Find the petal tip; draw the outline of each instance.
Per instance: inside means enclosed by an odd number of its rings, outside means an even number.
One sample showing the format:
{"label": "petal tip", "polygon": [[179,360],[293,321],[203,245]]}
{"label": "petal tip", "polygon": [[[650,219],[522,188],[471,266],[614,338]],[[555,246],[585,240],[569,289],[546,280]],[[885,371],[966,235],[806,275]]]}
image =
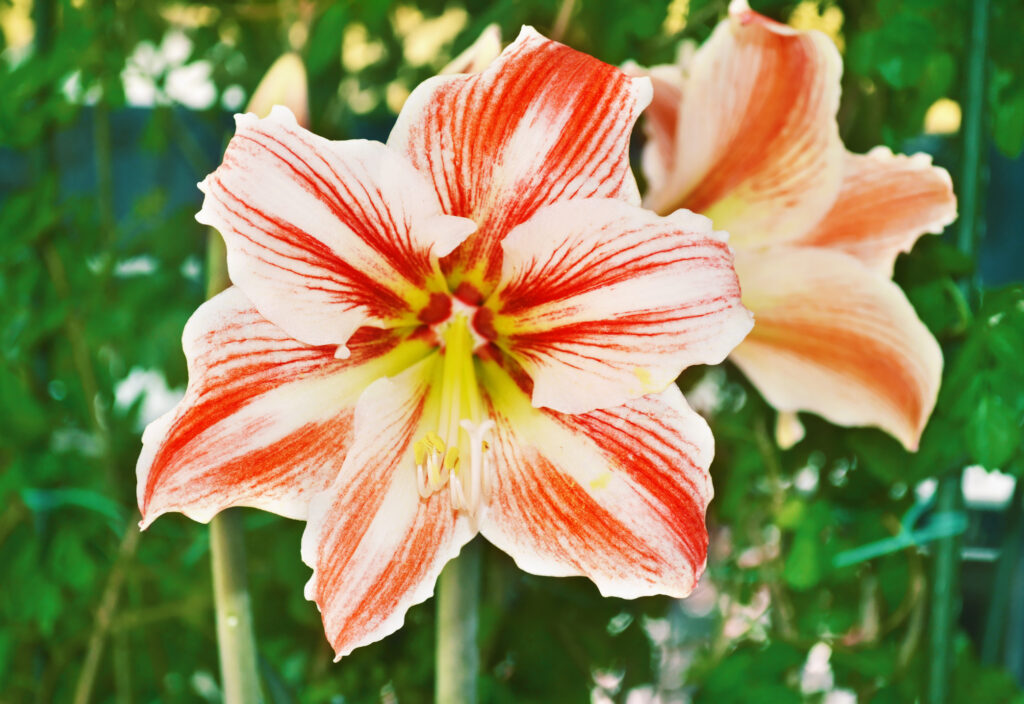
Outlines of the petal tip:
{"label": "petal tip", "polygon": [[253,113],[246,112],[248,113],[237,113],[233,116],[236,127],[236,131],[249,126],[255,123],[259,120],[258,116]]}
{"label": "petal tip", "polygon": [[639,113],[647,108],[653,101],[654,93],[652,80],[647,76],[634,76],[627,73],[625,74],[630,77],[630,82],[633,89],[636,102],[636,108]]}
{"label": "petal tip", "polygon": [[290,108],[281,104],[275,104],[272,107],[267,119],[280,123],[289,125],[298,126],[297,120],[294,114]]}
{"label": "petal tip", "polygon": [[731,0],[728,7],[728,13],[731,15],[740,15],[744,13],[752,11],[747,0]]}
{"label": "petal tip", "polygon": [[522,25],[519,33],[514,43],[515,44],[532,40],[537,39],[544,41],[552,41],[540,33],[531,25],[526,25]]}

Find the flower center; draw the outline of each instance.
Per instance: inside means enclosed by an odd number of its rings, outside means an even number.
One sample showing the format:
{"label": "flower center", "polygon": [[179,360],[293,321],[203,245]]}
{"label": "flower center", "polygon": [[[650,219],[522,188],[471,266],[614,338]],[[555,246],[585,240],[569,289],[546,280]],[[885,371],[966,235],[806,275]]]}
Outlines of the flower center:
{"label": "flower center", "polygon": [[486,437],[496,424],[485,416],[474,365],[473,351],[477,343],[471,330],[469,315],[458,309],[448,320],[438,326],[442,359],[434,381],[437,392],[425,411],[425,419],[436,418],[435,430],[428,431],[413,445],[418,489],[421,497],[425,499],[448,484],[453,507],[457,510],[464,510],[475,520],[480,506],[489,499],[488,473],[492,470],[493,459]]}

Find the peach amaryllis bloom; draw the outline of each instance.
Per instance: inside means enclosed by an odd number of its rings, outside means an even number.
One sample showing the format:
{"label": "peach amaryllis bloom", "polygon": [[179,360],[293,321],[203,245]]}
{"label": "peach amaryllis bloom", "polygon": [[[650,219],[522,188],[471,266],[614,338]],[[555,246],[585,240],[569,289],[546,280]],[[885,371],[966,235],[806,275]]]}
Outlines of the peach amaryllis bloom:
{"label": "peach amaryllis bloom", "polygon": [[783,412],[812,411],[839,425],[876,425],[896,437],[909,449],[915,449],[936,400],[942,365],[941,350],[900,289],[890,279],[895,258],[925,232],[938,233],[955,218],[956,204],[949,175],[925,155],[901,156],[880,147],[864,155],[848,153],[840,140],[836,118],[840,94],[841,58],[831,39],[816,31],[798,31],[752,12],[743,1],[730,5],[730,15],[682,66],[659,66],[646,71],[655,85],[652,105],[646,115],[647,142],[643,157],[649,188],[644,204],[661,213],[684,207],[704,214],[730,233],[745,304],[755,314],[755,329],[730,356],[772,405]]}
{"label": "peach amaryllis bloom", "polygon": [[277,107],[266,120],[241,115],[221,166],[201,184],[206,199],[198,219],[219,229],[226,242],[232,287],[199,308],[183,333],[191,383],[179,408],[147,429],[138,469],[138,496],[145,526],[163,512],[180,511],[203,522],[228,505],[252,506],[308,521],[301,552],[314,571],[306,593],[321,609],[328,638],[340,657],[399,628],[408,607],[427,598],[444,563],[478,532],[534,574],[588,576],[607,595],[688,594],[704,565],[707,539],[703,516],[712,491],[707,470],[714,449],[708,426],[687,405],[672,381],[688,364],[720,362],[753,325],[742,305],[730,249],[706,218],[682,210],[663,218],[643,209],[627,158],[631,127],[652,94],[649,80],[636,78],[527,30],[482,73],[432,78],[412,92],[386,145],[362,140],[331,142],[300,128],[288,111]]}

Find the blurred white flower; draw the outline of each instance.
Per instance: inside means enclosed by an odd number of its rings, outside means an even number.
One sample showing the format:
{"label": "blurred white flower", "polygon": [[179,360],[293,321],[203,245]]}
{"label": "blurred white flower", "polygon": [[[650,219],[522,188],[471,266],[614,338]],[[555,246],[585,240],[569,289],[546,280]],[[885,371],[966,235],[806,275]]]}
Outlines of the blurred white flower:
{"label": "blurred white flower", "polygon": [[184,389],[170,389],[163,374],[156,370],[133,367],[127,376],[115,385],[115,408],[124,413],[139,399],[143,398],[135,428],[140,430],[173,408],[184,397]]}
{"label": "blurred white flower", "polygon": [[212,80],[212,64],[205,60],[199,60],[190,64],[172,69],[167,76],[165,86],[166,95],[171,99],[187,107],[197,110],[209,109],[216,102],[217,93],[216,88]]}
{"label": "blurred white flower", "polygon": [[806,695],[822,692],[828,692],[834,688],[834,676],[830,662],[832,651],[828,643],[818,642],[810,649],[807,659],[801,673],[800,684],[801,692]]}

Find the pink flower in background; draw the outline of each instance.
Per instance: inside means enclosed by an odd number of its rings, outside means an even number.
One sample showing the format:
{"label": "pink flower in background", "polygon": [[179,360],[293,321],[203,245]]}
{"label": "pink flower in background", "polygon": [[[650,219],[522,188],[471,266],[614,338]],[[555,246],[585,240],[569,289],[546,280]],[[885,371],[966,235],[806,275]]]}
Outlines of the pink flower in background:
{"label": "pink flower in background", "polygon": [[901,156],[879,147],[865,155],[848,153],[840,140],[836,119],[840,93],[841,58],[832,41],[818,32],[800,32],[755,13],[742,0],[731,5],[730,16],[683,65],[649,68],[655,92],[645,125],[649,140],[644,153],[644,168],[650,187],[644,204],[661,213],[685,208],[708,215],[717,227],[730,232],[745,305],[755,313],[756,327],[730,357],[779,411],[812,411],[840,425],[876,425],[894,436],[914,450],[936,400],[942,365],[940,348],[891,277],[894,260],[925,232],[938,233],[955,218],[956,205],[949,176],[925,155]]}
{"label": "pink flower in background", "polygon": [[198,217],[224,235],[233,287],[204,304],[188,322],[183,339],[191,380],[183,403],[148,428],[138,466],[138,497],[145,525],[172,510],[205,522],[226,506],[248,505],[308,521],[301,553],[315,571],[306,591],[321,609],[328,638],[340,657],[399,628],[408,607],[427,598],[444,563],[479,531],[533,574],[589,576],[606,595],[688,594],[705,564],[712,439],[704,421],[689,409],[673,381],[686,365],[720,362],[752,327],[741,303],[731,251],[706,218],[684,211],[661,217],[642,209],[628,160],[629,131],[650,97],[650,84],[527,30],[481,74],[435,77],[414,90],[386,144],[355,140],[332,143],[301,128],[289,111],[277,107],[267,119],[241,115],[221,166],[203,182],[204,206]]}

